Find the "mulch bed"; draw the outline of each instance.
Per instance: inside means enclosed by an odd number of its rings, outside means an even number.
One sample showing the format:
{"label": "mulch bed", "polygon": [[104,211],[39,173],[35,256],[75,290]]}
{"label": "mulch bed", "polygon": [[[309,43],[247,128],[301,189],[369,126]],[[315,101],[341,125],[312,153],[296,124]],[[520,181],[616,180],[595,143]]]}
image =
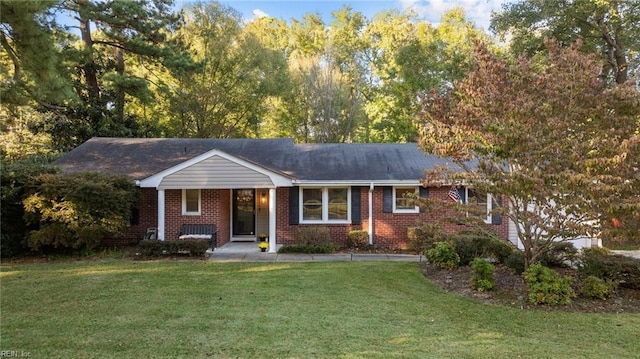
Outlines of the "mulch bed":
{"label": "mulch bed", "polygon": [[[494,274],[496,287],[493,291],[477,292],[470,287],[470,280],[473,272],[469,266],[460,267],[454,270],[445,270],[437,268],[427,263],[420,263],[421,269],[424,276],[433,283],[447,291],[485,303],[525,309],[538,309],[552,311],[606,313],[640,313],[640,290],[636,290],[619,287],[614,295],[606,300],[578,297],[573,299],[571,304],[562,306],[530,305],[526,302],[525,285],[522,277],[514,274],[509,268],[502,266],[496,266]],[[570,276],[574,278],[573,284],[579,283],[577,270],[567,268],[553,268],[563,276]],[[579,294],[579,288],[574,288]]]}

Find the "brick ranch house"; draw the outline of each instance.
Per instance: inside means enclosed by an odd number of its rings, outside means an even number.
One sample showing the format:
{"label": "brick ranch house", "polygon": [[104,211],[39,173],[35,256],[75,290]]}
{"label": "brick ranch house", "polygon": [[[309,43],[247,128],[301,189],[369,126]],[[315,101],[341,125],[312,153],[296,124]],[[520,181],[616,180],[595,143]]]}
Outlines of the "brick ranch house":
{"label": "brick ranch house", "polygon": [[[424,188],[421,183],[425,170],[447,163],[446,159],[423,153],[415,143],[401,144],[294,144],[293,139],[170,139],[92,138],[54,162],[63,172],[96,171],[128,175],[140,189],[140,199],[131,227],[122,242],[141,239],[148,228],[157,228],[157,238],[161,240],[178,239],[181,227],[186,224],[214,224],[217,228],[217,245],[221,246],[230,241],[255,241],[260,233],[268,234],[270,251],[275,251],[277,245],[294,243],[297,228],[301,226],[327,226],[336,244],[345,244],[350,230],[366,230],[369,234],[369,243],[380,247],[401,248],[406,247],[407,229],[420,221],[434,221],[445,214],[422,211],[408,202],[404,195],[412,192],[420,196],[447,199],[450,187]],[[509,239],[509,222],[490,214],[492,202],[490,195],[483,195],[488,214],[485,222],[503,239]],[[463,186],[457,188],[462,201],[475,193]],[[449,230],[458,230],[460,226],[452,224]]]}

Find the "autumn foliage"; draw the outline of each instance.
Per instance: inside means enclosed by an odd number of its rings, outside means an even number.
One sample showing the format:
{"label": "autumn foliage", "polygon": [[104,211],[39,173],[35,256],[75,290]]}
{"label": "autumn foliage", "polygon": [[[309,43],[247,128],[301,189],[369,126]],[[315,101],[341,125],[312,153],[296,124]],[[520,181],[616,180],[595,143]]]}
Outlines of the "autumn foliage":
{"label": "autumn foliage", "polygon": [[609,85],[601,77],[602,65],[594,56],[580,53],[580,41],[565,49],[553,41],[546,41],[547,52],[532,59],[522,56],[512,63],[491,53],[481,43],[476,46],[476,63],[473,71],[464,79],[455,83],[449,91],[431,93],[423,98],[424,108],[419,125],[421,146],[425,151],[454,158],[456,163],[467,170],[461,174],[451,174],[446,178],[449,182],[464,181],[485,192],[500,196],[508,201],[509,209],[502,208],[503,214],[519,225],[518,235],[524,246],[527,264],[532,263],[555,241],[585,236],[602,236],[602,222],[610,223],[613,213],[618,218],[625,217],[629,225],[640,217],[640,154],[639,150],[640,96],[633,83]]}

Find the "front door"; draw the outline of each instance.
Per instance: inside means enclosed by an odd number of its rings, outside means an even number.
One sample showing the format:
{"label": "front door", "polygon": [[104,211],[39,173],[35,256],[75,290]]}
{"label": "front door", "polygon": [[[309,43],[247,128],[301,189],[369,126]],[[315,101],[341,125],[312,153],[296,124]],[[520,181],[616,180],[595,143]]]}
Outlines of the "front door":
{"label": "front door", "polygon": [[232,233],[233,237],[255,237],[255,189],[233,189],[233,199],[232,197],[233,204]]}

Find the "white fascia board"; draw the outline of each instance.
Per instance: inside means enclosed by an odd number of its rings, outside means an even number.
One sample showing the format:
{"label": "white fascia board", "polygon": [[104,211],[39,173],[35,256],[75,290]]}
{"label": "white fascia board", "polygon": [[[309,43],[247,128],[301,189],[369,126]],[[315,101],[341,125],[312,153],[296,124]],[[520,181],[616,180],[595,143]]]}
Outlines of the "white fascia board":
{"label": "white fascia board", "polygon": [[164,177],[180,171],[188,167],[215,156],[218,156],[262,174],[268,176],[276,187],[292,187],[292,179],[269,170],[253,163],[231,155],[216,149],[214,149],[207,152],[183,162],[177,165],[162,171],[156,174],[141,180],[138,183],[139,187],[144,188],[158,188]]}
{"label": "white fascia board", "polygon": [[417,186],[422,185],[422,181],[418,180],[386,180],[376,181],[366,180],[346,181],[334,180],[326,181],[304,180],[294,180],[292,184],[299,186],[325,186],[329,187],[334,186],[366,186],[368,187],[372,185],[375,186]]}

